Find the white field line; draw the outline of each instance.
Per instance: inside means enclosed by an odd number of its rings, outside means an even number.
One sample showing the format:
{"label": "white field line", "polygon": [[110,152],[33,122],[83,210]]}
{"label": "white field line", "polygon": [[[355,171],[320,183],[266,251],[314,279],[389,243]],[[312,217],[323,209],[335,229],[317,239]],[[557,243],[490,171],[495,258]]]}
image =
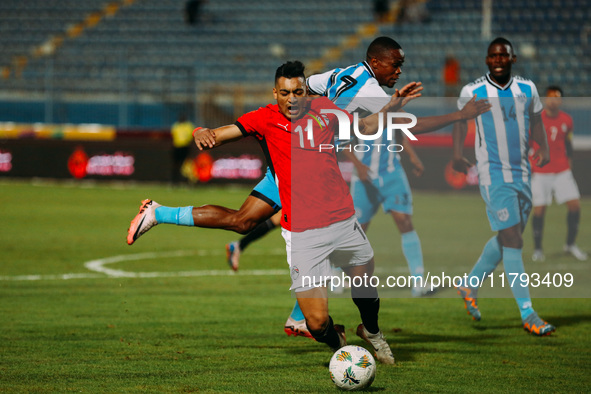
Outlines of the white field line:
{"label": "white field line", "polygon": [[[84,266],[92,272],[88,273],[71,273],[42,275],[34,274],[30,275],[0,276],[0,281],[30,281],[113,278],[147,278],[182,277],[232,276],[236,275],[247,276],[277,276],[289,274],[289,269],[259,270],[242,270],[235,272],[229,269],[217,270],[178,271],[160,272],[137,272],[114,269],[106,267],[106,265],[128,261],[195,256],[203,257],[210,256],[221,257],[224,253],[220,251],[200,250],[201,251],[180,250],[176,251],[140,253],[114,256],[85,262]],[[408,268],[402,265],[393,267],[383,266],[378,265],[375,270],[376,275],[403,275],[408,274]],[[570,271],[588,271],[588,266],[576,262],[571,263],[563,263],[552,266],[553,272]],[[446,272],[457,272],[458,268],[465,268],[457,266],[455,267],[438,267],[439,273]],[[264,254],[269,255],[285,256],[285,249],[274,249]],[[263,254],[253,251],[248,254],[259,255]],[[472,267],[464,267],[468,269]]]}
{"label": "white field line", "polygon": [[[52,275],[29,275],[7,276],[0,276],[0,281],[27,281],[50,280],[86,279],[105,278],[140,278],[185,277],[226,276],[232,276],[236,275],[245,276],[268,276],[287,275],[290,271],[286,269],[264,270],[242,270],[235,272],[229,269],[217,270],[178,271],[166,272],[136,272],[114,269],[106,267],[106,265],[129,261],[179,257],[192,256],[221,256],[223,253],[214,253],[206,250],[196,251],[178,250],[180,251],[162,252],[152,252],[135,254],[121,255],[88,261],[84,263],[84,266],[94,273],[71,273]],[[281,255],[285,254],[285,249],[277,249],[264,253],[267,255]],[[254,251],[250,254],[257,254]]]}

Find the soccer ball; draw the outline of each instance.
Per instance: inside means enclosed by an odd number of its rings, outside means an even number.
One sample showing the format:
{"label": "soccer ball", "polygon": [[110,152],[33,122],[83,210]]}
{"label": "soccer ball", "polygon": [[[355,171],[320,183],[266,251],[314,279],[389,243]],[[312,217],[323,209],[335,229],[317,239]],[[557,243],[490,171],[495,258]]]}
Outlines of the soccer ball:
{"label": "soccer ball", "polygon": [[340,389],[349,391],[365,389],[371,385],[375,378],[376,370],[376,363],[370,352],[363,347],[348,345],[335,352],[330,361],[329,366],[329,370],[332,381]]}

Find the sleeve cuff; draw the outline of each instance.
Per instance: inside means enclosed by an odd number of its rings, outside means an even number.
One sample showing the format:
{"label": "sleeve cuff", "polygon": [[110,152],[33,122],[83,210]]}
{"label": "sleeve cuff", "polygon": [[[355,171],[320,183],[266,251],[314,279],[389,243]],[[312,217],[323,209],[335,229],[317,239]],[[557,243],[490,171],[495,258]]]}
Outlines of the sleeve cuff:
{"label": "sleeve cuff", "polygon": [[236,121],[235,124],[240,130],[244,137],[248,137],[249,135],[249,134],[244,127],[239,121]]}

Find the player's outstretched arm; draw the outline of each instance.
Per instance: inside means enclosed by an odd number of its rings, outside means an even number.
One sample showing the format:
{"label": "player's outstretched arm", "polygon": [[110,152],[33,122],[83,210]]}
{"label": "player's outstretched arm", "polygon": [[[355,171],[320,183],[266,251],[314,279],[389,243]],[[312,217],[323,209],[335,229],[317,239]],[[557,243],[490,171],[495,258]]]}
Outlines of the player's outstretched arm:
{"label": "player's outstretched arm", "polygon": [[490,110],[491,106],[487,100],[477,100],[475,95],[461,110],[445,115],[417,118],[417,124],[411,130],[413,134],[421,134],[437,130],[447,126],[453,123],[473,119],[482,114]]}
{"label": "player's outstretched arm", "polygon": [[463,150],[465,139],[467,132],[467,121],[460,121],[455,123],[452,131],[453,147],[453,157],[452,166],[454,170],[462,173],[467,174],[468,170],[472,165],[463,155]]}
{"label": "player's outstretched arm", "polygon": [[541,116],[541,114],[537,114],[532,116],[531,117],[531,131],[533,140],[539,145],[538,150],[534,153],[533,157],[533,161],[536,166],[542,167],[547,164],[550,160],[549,148],[547,139],[547,135],[544,128]]}
{"label": "player's outstretched arm", "polygon": [[194,130],[193,135],[196,146],[200,150],[212,149],[226,143],[235,141],[244,137],[240,129],[235,125],[229,125],[214,129],[212,129],[199,127]]}

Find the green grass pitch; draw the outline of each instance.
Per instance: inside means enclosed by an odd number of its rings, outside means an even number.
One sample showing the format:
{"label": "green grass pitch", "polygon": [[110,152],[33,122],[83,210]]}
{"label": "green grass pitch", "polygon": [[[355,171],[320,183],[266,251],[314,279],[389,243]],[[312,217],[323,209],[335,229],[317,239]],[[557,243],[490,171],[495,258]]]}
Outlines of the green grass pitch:
{"label": "green grass pitch", "polygon": [[[229,275],[223,246],[237,235],[219,230],[190,229],[167,225],[157,226],[130,247],[125,244],[126,229],[143,198],[149,197],[165,205],[179,206],[212,203],[238,207],[250,190],[246,188],[213,188],[173,189],[157,185],[85,184],[0,181],[0,392],[336,392],[327,368],[331,353],[325,346],[308,339],[287,337],[282,328],[292,306],[283,241],[278,230],[248,249],[242,257],[240,273]],[[526,334],[521,327],[518,311],[508,289],[499,293],[481,290],[482,322],[472,322],[452,289],[441,290],[439,298],[409,299],[409,289],[385,290],[379,319],[397,360],[397,366],[378,365],[376,380],[369,391],[404,392],[588,392],[591,388],[591,304],[586,284],[591,278],[589,262],[581,263],[561,253],[566,231],[565,207],[552,206],[547,213],[545,239],[546,262],[537,266],[529,260],[532,250],[530,229],[525,232],[524,260],[527,270],[572,272],[579,287],[573,298],[534,298],[534,307],[541,316],[558,327],[555,335],[540,338]],[[491,234],[481,198],[476,194],[414,193],[414,222],[422,242],[426,269],[432,272],[460,272],[471,267]],[[376,264],[404,274],[406,267],[400,247],[400,238],[390,218],[379,212],[368,232],[376,253]],[[353,332],[360,319],[351,299],[343,298],[329,302],[335,322],[345,324],[350,344],[365,345]],[[588,249],[591,236],[591,200],[585,198],[578,245]],[[90,270],[84,264],[93,261],[104,269],[116,270],[118,277]]]}

